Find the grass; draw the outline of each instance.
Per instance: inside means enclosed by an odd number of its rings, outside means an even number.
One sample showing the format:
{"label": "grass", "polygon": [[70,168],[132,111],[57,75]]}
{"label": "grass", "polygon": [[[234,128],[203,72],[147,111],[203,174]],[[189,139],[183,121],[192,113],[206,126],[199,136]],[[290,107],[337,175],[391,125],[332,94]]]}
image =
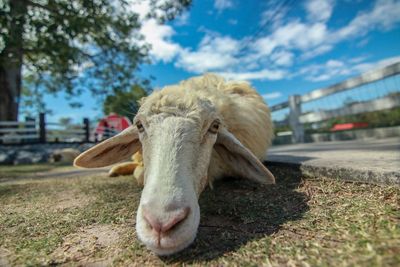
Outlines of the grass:
{"label": "grass", "polygon": [[58,165],[46,164],[37,164],[35,165],[16,165],[0,166],[0,173],[1,177],[14,176],[18,176],[24,174],[28,174],[37,172],[41,172],[48,171],[54,169]]}
{"label": "grass", "polygon": [[[57,175],[57,170],[48,165],[17,167],[0,167],[0,265],[52,265],[65,264],[73,266],[92,263],[121,266],[136,265],[174,265],[255,266],[259,265],[288,266],[400,266],[400,188],[321,179],[315,180],[303,180],[295,175],[289,179],[282,179],[288,175],[273,170],[280,181],[277,185],[266,187],[242,180],[222,181],[217,183],[212,190],[205,190],[200,199],[202,217],[197,237],[193,245],[179,254],[168,257],[157,257],[139,243],[134,230],[136,212],[141,190],[130,177],[107,178],[104,174],[70,177]],[[25,179],[26,173],[43,172],[55,173],[44,179]],[[12,177],[16,182],[1,182],[2,177]]]}
{"label": "grass", "polygon": [[9,178],[18,179],[23,179],[27,177],[37,176],[37,174],[41,174],[44,172],[48,172],[63,169],[72,169],[72,167],[61,163],[42,163],[40,164],[15,165],[0,165],[0,182],[5,180],[9,180]]}

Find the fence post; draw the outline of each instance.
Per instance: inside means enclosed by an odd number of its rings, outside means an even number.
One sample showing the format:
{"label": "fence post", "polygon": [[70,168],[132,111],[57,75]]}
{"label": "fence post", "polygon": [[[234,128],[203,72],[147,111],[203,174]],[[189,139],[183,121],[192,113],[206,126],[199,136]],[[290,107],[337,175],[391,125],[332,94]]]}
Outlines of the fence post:
{"label": "fence post", "polygon": [[45,117],[45,113],[40,113],[39,116],[39,142],[42,143],[46,143],[46,126]]}
{"label": "fence post", "polygon": [[84,141],[87,142],[89,142],[90,132],[90,125],[89,120],[88,118],[84,118],[83,121],[85,133],[85,137]]}
{"label": "fence post", "polygon": [[[25,128],[28,129],[32,129],[32,132],[27,132],[25,133],[29,135],[33,134],[31,135],[36,135],[37,133],[35,122],[36,122],[35,118],[29,117],[26,116],[25,118],[25,122],[28,123],[32,123],[32,122],[35,124],[31,125],[25,125]],[[24,140],[24,142],[32,143],[33,142],[37,142],[37,140],[31,141],[33,140],[26,139],[28,140]]]}
{"label": "fence post", "polygon": [[293,95],[289,97],[289,107],[290,111],[289,116],[289,123],[291,127],[293,133],[292,137],[292,141],[295,143],[303,143],[304,141],[304,130],[303,126],[300,121],[301,109],[301,96],[299,95]]}

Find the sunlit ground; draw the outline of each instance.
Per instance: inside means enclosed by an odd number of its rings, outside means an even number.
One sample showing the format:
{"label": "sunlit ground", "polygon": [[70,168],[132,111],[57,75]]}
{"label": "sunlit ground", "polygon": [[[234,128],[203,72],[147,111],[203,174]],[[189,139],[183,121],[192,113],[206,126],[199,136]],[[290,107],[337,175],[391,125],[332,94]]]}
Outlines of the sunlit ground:
{"label": "sunlit ground", "polygon": [[275,186],[261,187],[256,184],[239,180],[218,182],[213,189],[205,191],[200,200],[202,216],[196,241],[190,248],[172,257],[157,257],[138,242],[135,231],[135,214],[141,190],[131,177],[108,178],[105,174],[72,176],[58,175],[59,172],[71,171],[70,167],[56,167],[49,165],[0,167],[0,265],[36,265],[51,264],[86,265],[90,263],[121,266],[146,264],[151,265],[176,264],[211,265],[278,265],[319,266],[323,265],[336,266],[348,265],[369,266],[397,266],[400,262],[400,215],[399,211],[400,191],[399,187],[387,187],[320,179],[303,181],[295,175],[287,178],[287,173],[273,170],[280,182]]}

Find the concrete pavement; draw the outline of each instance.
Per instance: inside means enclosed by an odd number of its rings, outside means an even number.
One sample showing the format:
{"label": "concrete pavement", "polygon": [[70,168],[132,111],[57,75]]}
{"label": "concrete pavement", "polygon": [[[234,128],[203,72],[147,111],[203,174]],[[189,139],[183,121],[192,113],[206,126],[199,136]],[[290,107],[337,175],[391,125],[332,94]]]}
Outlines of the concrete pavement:
{"label": "concrete pavement", "polygon": [[275,166],[288,167],[300,169],[302,175],[309,177],[323,177],[359,181],[373,183],[395,184],[400,185],[400,138],[390,138],[386,139],[377,139],[331,142],[313,143],[279,146],[275,146],[269,149],[266,164],[268,166]]}

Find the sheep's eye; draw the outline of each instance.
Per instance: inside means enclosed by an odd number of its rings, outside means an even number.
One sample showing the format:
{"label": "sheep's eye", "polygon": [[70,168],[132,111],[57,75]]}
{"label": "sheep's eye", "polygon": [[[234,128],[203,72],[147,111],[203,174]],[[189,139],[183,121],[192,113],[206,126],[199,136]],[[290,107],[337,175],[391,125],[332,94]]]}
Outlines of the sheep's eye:
{"label": "sheep's eye", "polygon": [[136,124],[137,127],[139,132],[142,133],[143,133],[145,129],[144,128],[143,124],[142,124],[139,120]]}
{"label": "sheep's eye", "polygon": [[211,125],[209,129],[209,132],[215,134],[217,133],[219,129],[220,123],[219,121],[214,121]]}

